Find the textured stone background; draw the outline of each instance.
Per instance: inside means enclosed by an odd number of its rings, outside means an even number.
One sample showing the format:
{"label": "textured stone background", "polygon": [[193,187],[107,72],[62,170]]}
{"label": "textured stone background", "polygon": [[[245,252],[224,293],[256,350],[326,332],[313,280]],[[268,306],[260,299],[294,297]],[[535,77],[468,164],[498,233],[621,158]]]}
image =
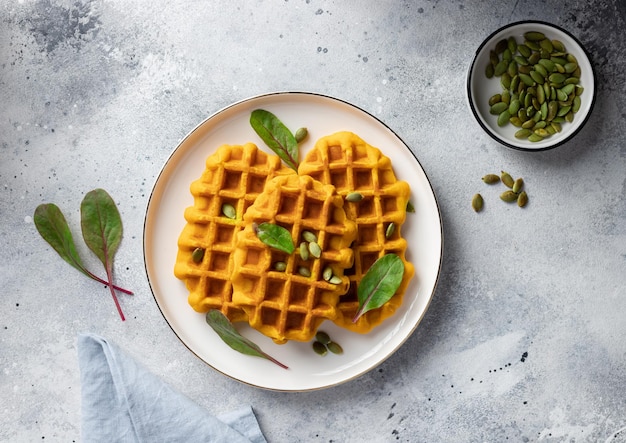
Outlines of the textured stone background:
{"label": "textured stone background", "polygon": [[[552,2],[523,0],[513,2],[350,0],[171,1],[1,0],[0,5],[0,323],[0,441],[80,441],[80,388],[76,354],[76,334],[91,330],[114,341],[165,380],[214,413],[251,403],[269,442],[410,441],[625,441],[626,411],[626,118],[624,110],[626,75],[626,4],[621,0]],[[338,97],[369,111],[393,128],[415,152],[433,183],[444,219],[445,251],[441,280],[429,310],[415,333],[395,355],[365,376],[335,388],[310,393],[282,394],[248,387],[214,372],[182,346],[156,308],[144,271],[142,252],[143,216],[154,179],[179,140],[199,122],[223,106],[253,95],[278,90],[306,90]],[[524,19],[543,19],[567,28],[587,46],[598,74],[598,96],[592,118],[574,140],[553,151],[526,154],[501,147],[483,133],[467,108],[464,85],[473,52],[487,35],[504,24]],[[61,261],[36,233],[31,214],[39,203],[54,202],[64,210],[72,227],[78,226],[78,208],[85,191],[101,186],[117,199],[125,225],[125,237],[117,256],[116,281],[135,290],[136,297],[122,299],[128,322],[121,323],[107,294]],[[501,204],[481,186],[481,175],[502,169],[525,178],[531,202],[525,210]],[[480,190],[488,198],[485,212],[477,216],[468,205],[472,195]]]}

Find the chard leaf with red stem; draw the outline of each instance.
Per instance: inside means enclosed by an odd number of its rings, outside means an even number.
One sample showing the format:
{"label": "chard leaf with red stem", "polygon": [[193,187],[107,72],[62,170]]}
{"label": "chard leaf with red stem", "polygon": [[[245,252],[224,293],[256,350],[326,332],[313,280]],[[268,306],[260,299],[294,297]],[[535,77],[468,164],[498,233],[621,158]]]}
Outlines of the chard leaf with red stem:
{"label": "chard leaf with red stem", "polygon": [[[77,252],[73,237],[66,220],[60,209],[55,204],[49,203],[38,205],[35,211],[33,218],[35,226],[42,237],[59,255],[65,261],[84,275],[102,284],[109,285],[110,283],[100,278],[91,272],[86,268]],[[132,292],[123,288],[113,285],[115,289],[132,296]]]}
{"label": "chard leaf with red stem", "polygon": [[226,344],[233,349],[243,354],[263,358],[272,362],[285,369],[289,368],[260,349],[259,346],[250,340],[241,335],[235,328],[227,317],[220,310],[212,309],[206,315],[206,321]]}
{"label": "chard leaf with red stem", "polygon": [[102,189],[96,189],[87,193],[81,203],[81,225],[83,238],[88,247],[101,261],[105,269],[110,290],[121,319],[125,319],[112,284],[113,264],[113,259],[122,238],[122,224],[120,215],[115,203],[108,193]]}

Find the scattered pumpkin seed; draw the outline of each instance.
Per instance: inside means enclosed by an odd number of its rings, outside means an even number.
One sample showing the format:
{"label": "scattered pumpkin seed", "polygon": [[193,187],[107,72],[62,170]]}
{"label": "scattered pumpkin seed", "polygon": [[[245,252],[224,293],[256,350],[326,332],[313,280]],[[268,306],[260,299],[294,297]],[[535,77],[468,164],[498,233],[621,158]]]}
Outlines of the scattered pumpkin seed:
{"label": "scattered pumpkin seed", "polygon": [[335,354],[342,354],[343,352],[343,350],[341,346],[335,342],[331,341],[326,346],[329,351]]}
{"label": "scattered pumpkin seed", "polygon": [[302,260],[307,261],[309,258],[309,252],[308,243],[306,242],[301,242],[299,246],[299,254]]}
{"label": "scattered pumpkin seed", "polygon": [[514,183],[512,187],[512,191],[517,194],[519,194],[519,193],[523,187],[524,182],[522,178],[517,178]]}
{"label": "scattered pumpkin seed", "polygon": [[507,190],[500,195],[501,200],[505,201],[506,202],[513,202],[517,200],[518,196],[516,193],[511,190]]}
{"label": "scattered pumpkin seed", "polygon": [[228,203],[224,203],[221,208],[221,211],[224,216],[230,219],[236,219],[236,210],[234,206]]}
{"label": "scattered pumpkin seed", "polygon": [[480,193],[476,193],[472,199],[472,208],[473,208],[475,212],[480,212],[483,208],[484,202],[483,198]]}
{"label": "scattered pumpkin seed", "polygon": [[193,250],[192,255],[192,259],[194,263],[201,263],[204,257],[205,253],[205,249],[201,248],[198,247]]}
{"label": "scattered pumpkin seed", "polygon": [[502,171],[501,172],[501,179],[502,183],[506,185],[507,187],[512,188],[514,183],[514,179],[512,177],[508,172]]}
{"label": "scattered pumpkin seed", "polygon": [[299,267],[298,268],[298,274],[304,277],[311,277],[311,272],[307,267],[301,266]]}
{"label": "scattered pumpkin seed", "polygon": [[303,127],[297,130],[294,135],[297,143],[299,143],[303,141],[307,136],[308,135],[308,131],[307,128]]}
{"label": "scattered pumpkin seed", "polygon": [[322,343],[318,341],[314,341],[312,345],[314,352],[321,356],[325,356],[327,354],[328,350],[326,346]]}
{"label": "scattered pumpkin seed", "polygon": [[495,184],[499,182],[500,182],[500,178],[498,175],[494,174],[486,174],[486,175],[482,177],[483,182],[487,184]]}
{"label": "scattered pumpkin seed", "polygon": [[308,250],[311,256],[315,257],[316,258],[320,258],[321,254],[322,254],[322,250],[318,243],[314,242],[310,242],[309,244],[308,242]]}
{"label": "scattered pumpkin seed", "polygon": [[326,345],[331,342],[331,340],[329,336],[326,332],[322,331],[317,331],[316,336],[315,334],[315,339],[319,342],[325,345]]}
{"label": "scattered pumpkin seed", "polygon": [[517,204],[519,207],[523,207],[527,205],[528,199],[527,193],[524,191],[522,191],[519,195],[517,199]]}
{"label": "scattered pumpkin seed", "polygon": [[345,200],[349,202],[357,202],[361,201],[364,197],[361,193],[357,192],[351,192],[346,196]]}
{"label": "scattered pumpkin seed", "polygon": [[331,267],[330,266],[326,266],[323,271],[322,276],[325,281],[329,281],[333,276],[333,271]]}
{"label": "scattered pumpkin seed", "polygon": [[335,275],[334,275],[327,281],[332,284],[337,285],[342,283],[342,279],[339,277]]}
{"label": "scattered pumpkin seed", "polygon": [[385,232],[385,238],[388,239],[392,236],[395,231],[395,226],[396,226],[394,222],[392,222],[388,224],[388,225]]}
{"label": "scattered pumpkin seed", "polygon": [[302,231],[301,235],[303,239],[304,240],[308,242],[316,242],[318,241],[317,236],[312,232],[307,230],[303,230],[305,231]]}
{"label": "scattered pumpkin seed", "polygon": [[285,271],[287,266],[286,263],[282,261],[277,261],[279,262],[274,263],[274,270],[275,270],[279,272],[283,272]]}

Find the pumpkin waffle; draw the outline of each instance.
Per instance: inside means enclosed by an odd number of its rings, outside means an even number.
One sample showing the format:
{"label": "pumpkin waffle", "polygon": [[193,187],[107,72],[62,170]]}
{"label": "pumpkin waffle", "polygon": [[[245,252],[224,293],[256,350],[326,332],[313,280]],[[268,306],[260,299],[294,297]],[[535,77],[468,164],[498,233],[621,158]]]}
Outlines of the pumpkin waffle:
{"label": "pumpkin waffle", "polygon": [[[349,281],[343,271],[353,265],[353,255],[350,245],[356,237],[356,225],[346,217],[343,200],[332,185],[324,185],[310,177],[293,174],[277,177],[268,182],[264,191],[248,209],[244,215],[245,228],[237,236],[237,246],[234,253],[233,303],[247,314],[250,326],[273,339],[277,343],[284,343],[288,340],[307,341],[313,338],[320,324],[326,319],[333,320],[337,315],[336,305],[341,294],[345,293],[349,286]],[[296,251],[290,254],[269,247],[259,239],[256,232],[257,226],[265,222],[281,226],[289,231],[296,246]],[[304,231],[309,231],[315,235],[322,252],[319,258],[310,257],[306,260],[299,254],[297,246],[302,240]],[[323,279],[323,269],[331,267],[334,276],[339,277],[336,285]],[[274,270],[277,262],[286,264],[284,271]],[[310,276],[299,274],[302,267],[308,269]]]}
{"label": "pumpkin waffle", "polygon": [[[233,322],[246,320],[245,312],[232,304],[232,289],[233,253],[235,246],[236,234],[244,228],[243,215],[263,190],[267,181],[275,176],[285,174],[295,175],[294,171],[284,166],[277,155],[269,155],[258,149],[256,145],[250,143],[243,145],[224,145],[206,159],[206,167],[200,178],[191,183],[190,190],[195,203],[186,209],[184,215],[186,223],[178,239],[178,251],[174,271],[175,276],[184,282],[189,292],[188,302],[195,311],[204,313],[217,308]],[[231,205],[235,210],[235,217],[231,219],[223,214],[224,205]],[[202,259],[194,261],[193,254],[197,247],[204,251]]]}
{"label": "pumpkin waffle", "polygon": [[[338,315],[334,322],[340,326],[359,333],[366,333],[394,313],[401,304],[405,291],[414,273],[414,267],[406,258],[407,241],[401,236],[401,229],[406,217],[406,206],[410,196],[410,188],[407,182],[397,180],[392,168],[391,160],[378,149],[368,144],[354,133],[348,132],[339,132],[319,139],[299,167],[298,174],[307,175],[323,183],[335,185],[338,194],[344,197],[353,192],[359,192],[364,198],[358,202],[345,202],[346,215],[357,224],[358,236],[352,247],[354,254],[354,266],[346,271],[351,283],[348,292],[340,298],[338,305]],[[395,253],[402,259],[405,269],[401,285],[391,299],[379,309],[369,311],[360,317],[356,323],[352,321],[358,309],[357,287],[362,278],[376,260],[388,253]],[[386,237],[387,229],[390,223],[395,223],[394,233]]]}

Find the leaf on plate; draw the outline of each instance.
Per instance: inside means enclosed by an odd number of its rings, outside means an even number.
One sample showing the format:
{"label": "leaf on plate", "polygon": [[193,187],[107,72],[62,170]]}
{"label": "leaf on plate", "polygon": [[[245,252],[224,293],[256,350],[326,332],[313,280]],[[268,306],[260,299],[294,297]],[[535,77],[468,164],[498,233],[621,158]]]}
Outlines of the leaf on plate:
{"label": "leaf on plate", "polygon": [[255,226],[255,231],[259,239],[265,244],[273,248],[290,254],[294,252],[295,246],[289,231],[281,226],[271,223],[266,222]]}
{"label": "leaf on plate", "polygon": [[259,346],[250,340],[241,335],[234,327],[227,317],[220,310],[212,309],[206,315],[206,321],[211,327],[226,344],[233,349],[243,354],[253,356],[264,358],[272,362],[285,369],[289,368],[260,349]]}
{"label": "leaf on plate", "polygon": [[362,279],[357,289],[357,295],[359,302],[359,307],[353,319],[355,323],[364,313],[382,306],[394,295],[401,283],[404,272],[404,264],[398,255],[390,253],[385,255],[377,260],[370,268]]}
{"label": "leaf on plate", "polygon": [[275,115],[268,111],[260,109],[251,112],[250,123],[252,127],[262,140],[291,168],[297,171],[299,160],[298,142],[292,133]]}

